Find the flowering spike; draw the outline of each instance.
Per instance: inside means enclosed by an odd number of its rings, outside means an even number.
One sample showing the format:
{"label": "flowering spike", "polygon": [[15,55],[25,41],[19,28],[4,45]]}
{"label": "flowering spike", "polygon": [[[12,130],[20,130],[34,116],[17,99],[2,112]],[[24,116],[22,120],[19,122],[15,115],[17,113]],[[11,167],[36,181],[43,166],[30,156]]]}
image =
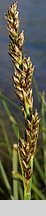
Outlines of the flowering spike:
{"label": "flowering spike", "polygon": [[14,65],[14,70],[13,81],[17,96],[18,96],[22,103],[22,111],[24,115],[25,121],[25,140],[20,137],[19,142],[18,150],[19,154],[20,162],[21,160],[22,168],[24,173],[24,177],[27,181],[28,180],[31,178],[32,172],[32,168],[31,163],[32,159],[34,156],[36,149],[36,145],[38,137],[39,129],[39,119],[37,111],[37,109],[34,114],[33,111],[33,103],[32,90],[31,86],[32,82],[32,78],[34,70],[34,66],[32,64],[30,57],[26,58],[23,54],[22,49],[24,42],[24,31],[22,31],[19,35],[19,14],[17,10],[17,3],[15,3],[10,6],[12,7],[9,7],[8,14],[5,15],[5,16],[7,20],[7,26],[8,28],[10,41],[9,46],[9,53],[12,59],[12,61]]}

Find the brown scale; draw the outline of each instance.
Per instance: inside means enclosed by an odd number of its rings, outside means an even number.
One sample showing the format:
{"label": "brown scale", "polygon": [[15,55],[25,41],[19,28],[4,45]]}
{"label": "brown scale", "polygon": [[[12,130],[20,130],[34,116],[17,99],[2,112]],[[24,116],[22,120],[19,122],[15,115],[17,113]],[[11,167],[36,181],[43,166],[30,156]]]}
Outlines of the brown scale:
{"label": "brown scale", "polygon": [[30,82],[32,82],[32,78],[31,73],[29,77],[28,74],[28,70],[26,75],[26,70],[25,73],[25,81],[27,86],[29,83]]}
{"label": "brown scale", "polygon": [[27,101],[30,106],[29,105],[29,110],[32,111],[33,107],[33,97],[31,97],[31,101],[29,97],[27,100]]}
{"label": "brown scale", "polygon": [[19,30],[19,19],[17,19],[19,18],[15,19],[15,20],[13,24],[16,32],[17,31]]}
{"label": "brown scale", "polygon": [[19,85],[16,87],[19,92],[22,93],[22,90],[20,86]]}
{"label": "brown scale", "polygon": [[21,77],[20,84],[23,85],[24,89],[26,86],[25,79],[25,75],[24,72],[23,74],[21,70]]}
{"label": "brown scale", "polygon": [[[5,16],[7,20],[8,25],[7,23],[8,29],[10,34],[11,32],[11,37],[13,34],[13,37],[15,37],[17,32],[19,31],[19,23],[18,12],[17,10],[14,14],[14,9],[11,7],[13,6],[11,6],[8,12],[9,13],[5,15]],[[16,8],[17,8],[17,7],[16,6]],[[11,13],[11,11],[12,11],[12,12]]]}
{"label": "brown scale", "polygon": [[[18,63],[19,58],[16,56],[15,56],[13,52],[9,52],[9,54],[11,57],[14,63],[16,63],[14,62]],[[16,64],[14,64],[14,65],[15,65]]]}
{"label": "brown scale", "polygon": [[20,138],[19,145],[20,152],[20,156],[22,160],[25,160],[26,156],[25,147],[25,141],[24,140]]}
{"label": "brown scale", "polygon": [[25,147],[25,141],[20,137],[19,141],[20,145],[20,147],[26,148]]}
{"label": "brown scale", "polygon": [[[28,167],[28,166],[30,159],[30,154],[26,155],[25,151],[20,147],[20,156],[23,167],[24,171],[24,174],[26,179],[29,179],[31,175],[31,167]],[[28,156],[28,157],[27,158],[27,156]]]}
{"label": "brown scale", "polygon": [[28,68],[26,57],[24,56],[22,61],[23,65],[23,71],[25,71],[25,74],[27,72]]}
{"label": "brown scale", "polygon": [[12,60],[12,61],[14,65],[17,70],[21,70],[20,69],[19,63],[14,60]]}
{"label": "brown scale", "polygon": [[29,164],[31,156],[30,152],[27,154],[26,155],[25,161],[27,165]]}
{"label": "brown scale", "polygon": [[12,41],[15,41],[17,38],[17,33],[14,28],[15,27],[12,28],[10,27],[8,28],[9,32],[9,36]]}
{"label": "brown scale", "polygon": [[30,74],[26,79],[26,84],[28,84],[28,82],[32,80],[32,76]]}
{"label": "brown scale", "polygon": [[9,51],[11,55],[11,56],[14,60],[19,61],[21,54],[21,53],[17,46],[15,44],[14,46],[11,44],[9,44]]}
{"label": "brown scale", "polygon": [[17,2],[13,4],[9,7],[8,14],[10,15],[11,14],[14,18],[15,14],[15,13],[17,9]]}
{"label": "brown scale", "polygon": [[22,163],[24,171],[25,178],[28,180],[29,180],[32,174],[32,172],[31,167],[28,167],[23,159]]}
{"label": "brown scale", "polygon": [[17,42],[19,49],[21,50],[23,46],[24,42],[24,31],[22,31],[18,37]]}
{"label": "brown scale", "polygon": [[23,101],[23,94],[18,90],[16,90],[16,93],[20,100]]}
{"label": "brown scale", "polygon": [[22,77],[21,82],[21,87],[25,89],[26,88],[26,84],[24,79]]}
{"label": "brown scale", "polygon": [[14,50],[16,55],[20,57],[21,56],[21,52],[17,45],[14,44]]}
{"label": "brown scale", "polygon": [[28,142],[26,142],[26,144],[25,148],[26,154],[29,154],[30,148],[30,143]]}
{"label": "brown scale", "polygon": [[31,166],[27,171],[26,173],[25,171],[25,178],[28,180],[31,178],[32,174]]}
{"label": "brown scale", "polygon": [[25,133],[25,138],[27,143],[29,143],[30,137],[30,130],[29,132],[26,128]]}
{"label": "brown scale", "polygon": [[25,160],[22,160],[22,164],[24,169],[24,172],[26,172],[28,168],[27,164],[26,164]]}
{"label": "brown scale", "polygon": [[25,121],[27,117],[26,112],[23,106],[22,107],[22,111],[24,115]]}
{"label": "brown scale", "polygon": [[21,70],[21,67],[20,69],[20,73],[23,79],[27,78],[26,77],[26,75],[25,71]]}
{"label": "brown scale", "polygon": [[28,81],[32,80],[32,75],[30,71],[30,74],[27,74],[26,78],[26,82],[28,85]]}
{"label": "brown scale", "polygon": [[35,147],[31,147],[30,150],[30,160],[31,158],[34,154],[35,150]]}
{"label": "brown scale", "polygon": [[31,125],[30,121],[27,119],[26,122],[27,129],[30,131]]}
{"label": "brown scale", "polygon": [[32,82],[32,77],[27,77],[26,80],[26,85],[27,85]]}
{"label": "brown scale", "polygon": [[14,76],[13,78],[14,84],[19,85],[20,87],[20,82],[18,78]]}
{"label": "brown scale", "polygon": [[27,144],[26,142],[23,147],[22,142],[20,142],[20,155],[22,159],[23,160],[24,160],[26,164],[28,164],[30,160],[30,148],[29,143]]}
{"label": "brown scale", "polygon": [[23,148],[18,149],[20,150],[20,155],[21,159],[25,161],[26,155],[26,153]]}
{"label": "brown scale", "polygon": [[26,90],[27,92],[30,87],[32,83],[32,79],[26,86]]}
{"label": "brown scale", "polygon": [[32,67],[33,64],[32,63],[30,57],[28,57],[27,61],[28,67],[28,71],[30,71]]}

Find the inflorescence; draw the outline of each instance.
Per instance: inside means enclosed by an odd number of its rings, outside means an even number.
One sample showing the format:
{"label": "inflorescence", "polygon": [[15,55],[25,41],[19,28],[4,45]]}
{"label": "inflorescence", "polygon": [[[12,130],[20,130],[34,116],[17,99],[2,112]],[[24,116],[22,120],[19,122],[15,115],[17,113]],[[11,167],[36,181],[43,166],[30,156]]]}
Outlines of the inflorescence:
{"label": "inflorescence", "polygon": [[32,90],[31,86],[32,82],[32,78],[34,70],[34,68],[31,61],[30,57],[26,58],[25,54],[24,56],[22,50],[24,42],[24,31],[22,31],[19,35],[19,22],[20,24],[19,17],[19,12],[17,10],[17,3],[15,3],[10,6],[12,7],[9,7],[8,14],[5,15],[5,16],[7,20],[7,26],[9,33],[10,42],[9,43],[9,53],[12,59],[12,61],[14,65],[14,70],[13,81],[17,96],[18,96],[21,101],[22,105],[22,111],[24,115],[25,123],[25,139],[19,138],[19,146],[18,144],[19,155],[21,163],[22,166],[25,179],[29,180],[32,174],[31,161],[31,160],[34,156],[36,149],[36,145],[38,137],[39,127],[39,119],[37,109],[34,113],[33,110],[33,103]]}

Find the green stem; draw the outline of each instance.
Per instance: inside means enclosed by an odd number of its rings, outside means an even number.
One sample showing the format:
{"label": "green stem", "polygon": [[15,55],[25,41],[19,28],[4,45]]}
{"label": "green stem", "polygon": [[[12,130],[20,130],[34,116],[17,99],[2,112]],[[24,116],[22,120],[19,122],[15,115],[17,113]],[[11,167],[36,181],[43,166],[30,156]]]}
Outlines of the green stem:
{"label": "green stem", "polygon": [[31,200],[31,190],[32,180],[32,176],[31,178],[28,182],[26,179],[26,183],[24,187],[24,200]]}
{"label": "green stem", "polygon": [[31,198],[31,193],[28,188],[28,192],[27,193],[27,188],[25,186],[24,195],[24,200],[30,200]]}
{"label": "green stem", "polygon": [[46,186],[46,146],[45,145],[46,143],[44,143],[44,178],[45,188]]}
{"label": "green stem", "polygon": [[[18,157],[17,144],[14,144],[13,147],[13,171],[14,173],[18,173],[18,165],[17,167],[18,163]],[[18,200],[18,181],[17,180],[13,178],[13,190],[14,200]]]}
{"label": "green stem", "polygon": [[44,147],[44,165],[45,179],[45,187],[46,185],[46,133],[44,129],[46,128],[45,117],[45,109],[44,105],[45,97],[45,92],[43,90],[42,95],[42,106],[41,110],[42,120],[42,134]]}

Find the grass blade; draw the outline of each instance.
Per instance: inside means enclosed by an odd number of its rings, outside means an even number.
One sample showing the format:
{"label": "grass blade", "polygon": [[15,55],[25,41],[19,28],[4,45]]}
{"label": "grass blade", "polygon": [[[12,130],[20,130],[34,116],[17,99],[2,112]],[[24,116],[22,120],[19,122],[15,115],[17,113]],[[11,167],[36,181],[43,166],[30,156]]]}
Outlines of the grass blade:
{"label": "grass blade", "polygon": [[19,130],[16,122],[14,118],[11,114],[9,110],[8,106],[5,100],[3,99],[2,98],[2,103],[5,110],[7,114],[12,125],[13,130],[17,138],[19,139]]}
{"label": "grass blade", "polygon": [[45,92],[43,90],[42,95],[42,105],[41,110],[42,122],[41,126],[42,130],[43,144],[44,144],[43,148],[44,154],[44,164],[45,178],[45,187],[46,185],[46,128],[45,115],[45,108],[44,104],[45,98]]}
{"label": "grass blade", "polygon": [[12,105],[16,108],[17,108],[17,110],[21,112],[21,108],[14,102],[10,99],[4,95],[3,94],[0,90],[0,96],[1,102],[4,98],[4,100]]}
{"label": "grass blade", "polygon": [[23,200],[24,199],[23,196],[23,190],[19,181],[19,191],[20,199]]}
{"label": "grass blade", "polygon": [[39,173],[39,174],[41,177],[45,185],[44,174],[42,168],[41,168],[39,163],[37,159],[36,158],[35,156],[34,161],[35,165]]}
{"label": "grass blade", "polygon": [[38,101],[40,105],[40,95],[38,87],[36,81],[35,77],[33,75],[33,80],[36,92]]}
{"label": "grass blade", "polygon": [[33,184],[32,185],[32,190],[38,195],[41,200],[46,200],[45,196],[44,196],[40,190]]}
{"label": "grass blade", "polygon": [[13,178],[19,181],[19,179],[22,183],[23,181],[23,179],[21,174],[17,173],[16,174],[13,170],[12,172]]}
{"label": "grass blade", "polygon": [[7,176],[3,167],[1,160],[0,161],[0,171],[5,185],[9,192],[10,195],[11,193],[11,187],[8,180]]}
{"label": "grass blade", "polygon": [[8,149],[10,156],[11,154],[11,149],[10,144],[6,130],[6,129],[4,125],[0,119],[0,125],[2,129],[5,140],[7,149]]}
{"label": "grass blade", "polygon": [[[17,144],[14,144],[13,147],[13,171],[14,173],[18,173],[18,157]],[[13,178],[13,189],[14,199],[17,200],[18,200],[18,181]]]}

